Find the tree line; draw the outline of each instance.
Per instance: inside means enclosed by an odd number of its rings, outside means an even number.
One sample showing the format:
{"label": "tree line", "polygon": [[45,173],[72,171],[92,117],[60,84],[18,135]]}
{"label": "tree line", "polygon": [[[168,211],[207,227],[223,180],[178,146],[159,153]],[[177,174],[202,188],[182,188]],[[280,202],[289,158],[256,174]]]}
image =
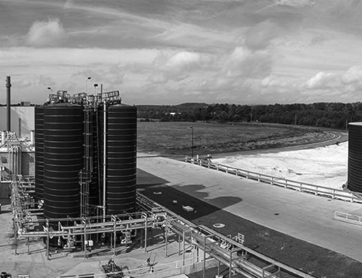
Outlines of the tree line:
{"label": "tree line", "polygon": [[319,102],[321,103],[303,104],[284,104],[262,105],[250,105],[218,104],[188,103],[177,105],[138,105],[138,117],[143,121],[150,121],[154,120],[161,121],[205,121],[228,122],[257,122],[289,124],[345,129],[349,122],[357,122],[362,121],[362,103],[335,103]]}

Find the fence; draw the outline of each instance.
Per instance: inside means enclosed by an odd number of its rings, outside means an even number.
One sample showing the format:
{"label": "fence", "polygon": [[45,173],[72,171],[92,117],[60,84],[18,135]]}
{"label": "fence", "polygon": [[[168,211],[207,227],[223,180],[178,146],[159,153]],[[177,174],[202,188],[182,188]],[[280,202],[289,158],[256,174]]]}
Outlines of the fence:
{"label": "fence", "polygon": [[214,163],[209,159],[197,159],[186,156],[185,158],[185,162],[226,173],[237,176],[265,183],[272,185],[295,190],[301,192],[308,193],[320,196],[352,202],[358,203],[362,203],[362,199],[349,192],[342,190],[306,183],[297,181],[290,180],[283,178],[259,173],[247,170],[245,170],[220,164]]}

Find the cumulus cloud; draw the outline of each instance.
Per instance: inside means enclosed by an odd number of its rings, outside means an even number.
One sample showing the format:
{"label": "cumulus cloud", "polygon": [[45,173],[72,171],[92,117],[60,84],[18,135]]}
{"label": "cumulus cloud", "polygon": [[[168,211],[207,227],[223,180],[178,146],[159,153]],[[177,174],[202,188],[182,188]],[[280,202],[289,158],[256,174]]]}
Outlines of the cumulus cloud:
{"label": "cumulus cloud", "polygon": [[170,54],[165,52],[160,52],[158,56],[155,59],[153,65],[155,68],[154,76],[149,78],[157,83],[166,82],[169,80],[182,80],[201,69],[205,69],[210,61],[209,57],[205,54],[195,52],[183,51],[178,52]]}
{"label": "cumulus cloud", "polygon": [[173,68],[177,68],[181,69],[200,62],[200,55],[196,53],[190,52],[180,52],[176,54],[169,59],[166,64],[166,67]]}
{"label": "cumulus cloud", "polygon": [[47,21],[37,21],[33,23],[28,32],[26,36],[26,43],[31,46],[39,47],[44,46],[51,46],[58,45],[62,40],[66,38],[66,34],[59,19],[50,19]]}
{"label": "cumulus cloud", "polygon": [[333,73],[319,72],[314,76],[307,81],[306,84],[308,89],[313,89],[331,87],[329,88],[341,86],[340,85],[340,77],[337,75]]}
{"label": "cumulus cloud", "polygon": [[353,66],[344,72],[338,73],[319,72],[314,76],[312,77],[301,87],[300,92],[301,96],[307,96],[314,101],[349,101],[347,102],[359,101],[359,93],[362,88],[362,66]]}
{"label": "cumulus cloud", "polygon": [[358,82],[362,82],[362,67],[360,66],[355,66],[348,69],[348,71],[342,75],[342,79],[343,83],[348,84]]}
{"label": "cumulus cloud", "polygon": [[230,77],[251,78],[264,78],[271,73],[272,66],[272,62],[270,54],[266,51],[252,51],[242,46],[237,46],[233,51],[226,60],[223,66],[223,71],[226,75]]}

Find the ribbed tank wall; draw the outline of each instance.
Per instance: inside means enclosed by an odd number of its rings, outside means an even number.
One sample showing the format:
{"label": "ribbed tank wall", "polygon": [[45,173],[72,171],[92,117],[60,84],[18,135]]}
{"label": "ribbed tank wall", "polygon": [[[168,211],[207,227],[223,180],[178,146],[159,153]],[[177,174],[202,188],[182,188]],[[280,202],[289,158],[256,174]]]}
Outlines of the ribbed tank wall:
{"label": "ribbed tank wall", "polygon": [[64,103],[62,104],[57,104],[44,107],[44,216],[48,218],[55,218],[78,217],[80,214],[80,188],[78,175],[83,166],[83,155],[84,151],[83,144],[83,136],[84,120],[83,107]]}
{"label": "ribbed tank wall", "polygon": [[[136,169],[137,141],[137,107],[118,104],[107,107],[106,127],[107,125],[106,154],[106,185],[107,189],[106,194],[106,202],[107,214],[120,214],[126,212],[134,212],[136,208]],[[100,125],[103,127],[103,112]],[[101,159],[103,160],[103,154]]]}
{"label": "ribbed tank wall", "polygon": [[44,141],[43,137],[44,133],[44,106],[36,106],[35,109],[35,197],[37,201],[43,199],[44,183]]}
{"label": "ribbed tank wall", "polygon": [[362,122],[356,123],[349,123],[349,140],[348,161],[348,188],[352,191],[358,192],[362,192]]}

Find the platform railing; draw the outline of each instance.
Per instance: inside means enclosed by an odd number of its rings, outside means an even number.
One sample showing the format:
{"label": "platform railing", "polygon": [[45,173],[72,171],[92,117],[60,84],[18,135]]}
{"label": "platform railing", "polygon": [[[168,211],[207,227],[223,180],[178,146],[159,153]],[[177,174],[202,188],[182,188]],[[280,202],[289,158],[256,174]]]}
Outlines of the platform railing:
{"label": "platform railing", "polygon": [[314,195],[351,202],[360,203],[362,204],[362,199],[353,194],[353,193],[338,189],[335,189],[327,187],[303,182],[286,179],[281,177],[277,177],[256,172],[237,168],[212,162],[211,159],[204,159],[194,158],[187,156],[185,158],[185,162],[226,173],[229,174],[265,183],[276,186],[287,188],[306,193],[314,194]]}

